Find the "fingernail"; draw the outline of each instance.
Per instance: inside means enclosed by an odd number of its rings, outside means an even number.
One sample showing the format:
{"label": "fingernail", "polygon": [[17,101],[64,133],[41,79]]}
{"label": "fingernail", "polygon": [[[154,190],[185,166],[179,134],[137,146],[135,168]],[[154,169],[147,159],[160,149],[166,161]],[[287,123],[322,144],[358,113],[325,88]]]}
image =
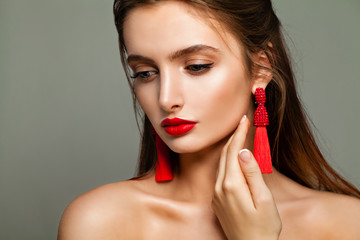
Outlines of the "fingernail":
{"label": "fingernail", "polygon": [[247,116],[245,115],[244,115],[241,120],[240,123],[242,123],[246,120]]}
{"label": "fingernail", "polygon": [[241,160],[245,162],[246,162],[250,161],[251,157],[249,150],[245,149],[243,149],[239,151],[239,155]]}

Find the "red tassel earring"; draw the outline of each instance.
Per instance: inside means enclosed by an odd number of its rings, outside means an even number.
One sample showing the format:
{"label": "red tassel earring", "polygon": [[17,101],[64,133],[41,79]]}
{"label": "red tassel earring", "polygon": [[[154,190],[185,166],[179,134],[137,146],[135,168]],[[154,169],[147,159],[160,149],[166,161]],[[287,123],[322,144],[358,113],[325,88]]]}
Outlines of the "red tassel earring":
{"label": "red tassel earring", "polygon": [[168,181],[173,179],[173,173],[172,173],[170,161],[171,161],[170,154],[169,150],[167,146],[162,140],[156,132],[154,128],[152,126],[152,132],[155,136],[155,140],[157,152],[157,156],[158,160],[156,165],[156,169],[155,180],[158,181]]}
{"label": "red tassel earring", "polygon": [[256,128],[254,146],[253,154],[259,165],[260,169],[262,173],[272,173],[272,166],[270,148],[269,143],[266,126],[269,125],[269,120],[267,111],[265,106],[266,98],[265,90],[262,88],[257,88],[255,92],[255,99],[258,106],[254,114],[254,125]]}

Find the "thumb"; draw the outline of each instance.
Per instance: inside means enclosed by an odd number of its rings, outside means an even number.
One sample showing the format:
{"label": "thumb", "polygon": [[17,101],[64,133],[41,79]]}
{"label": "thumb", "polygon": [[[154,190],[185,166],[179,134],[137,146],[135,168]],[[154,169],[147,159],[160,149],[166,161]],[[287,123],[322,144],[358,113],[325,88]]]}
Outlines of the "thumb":
{"label": "thumb", "polygon": [[241,168],[241,169],[246,180],[254,200],[262,196],[263,194],[268,192],[268,189],[264,181],[259,167],[258,164],[253,155],[248,149],[242,149],[239,153],[239,161]]}
{"label": "thumb", "polygon": [[261,177],[262,178],[261,172],[256,160],[255,159],[252,153],[247,149],[243,149],[239,151],[240,165],[244,175],[245,175],[246,179],[251,181],[252,179]]}

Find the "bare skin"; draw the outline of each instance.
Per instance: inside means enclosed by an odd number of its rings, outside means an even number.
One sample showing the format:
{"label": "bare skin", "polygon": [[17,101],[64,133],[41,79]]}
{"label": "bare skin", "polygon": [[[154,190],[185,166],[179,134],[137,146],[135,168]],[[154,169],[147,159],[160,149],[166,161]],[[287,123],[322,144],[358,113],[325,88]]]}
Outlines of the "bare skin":
{"label": "bare skin", "polygon": [[[358,239],[360,232],[358,225],[360,218],[360,200],[342,195],[311,190],[296,183],[275,170],[272,174],[262,175],[250,151],[244,151],[239,155],[240,149],[253,149],[254,129],[250,124],[254,110],[250,97],[257,87],[265,88],[272,77],[270,72],[259,71],[250,76],[245,70],[241,46],[231,35],[222,29],[217,31],[178,2],[165,2],[153,8],[135,9],[127,19],[124,29],[125,40],[129,57],[129,64],[134,73],[144,73],[134,80],[138,101],[159,135],[172,150],[179,153],[180,171],[176,173],[172,181],[159,183],[154,180],[155,173],[151,173],[142,179],[113,183],[102,186],[81,195],[71,202],[63,214],[59,229],[58,240],[125,239],[232,239],[262,240],[273,239]],[[168,136],[159,123],[163,118],[176,116],[199,122],[189,133],[179,137]],[[260,52],[253,56],[258,64],[269,67],[267,58]],[[201,64],[210,64],[212,68],[201,68]],[[245,161],[247,153],[249,158]]]}
{"label": "bare skin", "polygon": [[[154,175],[150,175],[145,179],[108,184],[90,191],[76,198],[68,207],[63,215],[59,230],[59,239],[176,239],[226,239],[211,206],[213,190],[205,190],[215,186],[203,181],[204,186],[200,183],[190,190],[184,191],[174,191],[176,182],[163,184],[154,182]],[[360,200],[342,195],[312,190],[302,186],[276,172],[264,176],[265,181],[272,193],[282,221],[282,230],[279,239],[289,240],[318,239],[358,239],[359,233],[358,225],[360,214]],[[198,175],[195,171],[193,175],[195,179]],[[191,191],[191,195],[186,193]]]}

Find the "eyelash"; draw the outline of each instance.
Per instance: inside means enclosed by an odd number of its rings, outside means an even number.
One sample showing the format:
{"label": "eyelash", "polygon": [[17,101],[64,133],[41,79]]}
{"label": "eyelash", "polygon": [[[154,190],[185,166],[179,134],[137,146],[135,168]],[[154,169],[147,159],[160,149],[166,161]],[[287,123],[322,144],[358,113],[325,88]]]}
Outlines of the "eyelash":
{"label": "eyelash", "polygon": [[[206,64],[193,64],[185,67],[185,69],[190,70],[188,71],[192,71],[197,74],[198,73],[200,73],[208,69],[212,68],[212,65],[215,63],[210,63]],[[195,66],[195,70],[194,68]]]}
{"label": "eyelash", "polygon": [[151,73],[149,76],[145,77],[144,76],[140,78],[146,79],[150,78],[150,77],[158,72],[155,71],[143,71],[135,73],[132,77],[131,75],[130,78],[135,79],[139,77],[140,77],[141,74],[147,74]]}
{"label": "eyelash", "polygon": [[[199,74],[207,70],[208,69],[212,68],[212,65],[215,63],[210,63],[206,64],[194,64],[186,66],[185,69],[193,72],[193,74]],[[132,76],[129,78],[136,79],[140,77],[145,80],[149,78],[155,74],[159,73],[155,71],[141,71],[136,73]],[[140,75],[145,74],[149,76],[142,76]],[[151,75],[148,75],[149,74]]]}

